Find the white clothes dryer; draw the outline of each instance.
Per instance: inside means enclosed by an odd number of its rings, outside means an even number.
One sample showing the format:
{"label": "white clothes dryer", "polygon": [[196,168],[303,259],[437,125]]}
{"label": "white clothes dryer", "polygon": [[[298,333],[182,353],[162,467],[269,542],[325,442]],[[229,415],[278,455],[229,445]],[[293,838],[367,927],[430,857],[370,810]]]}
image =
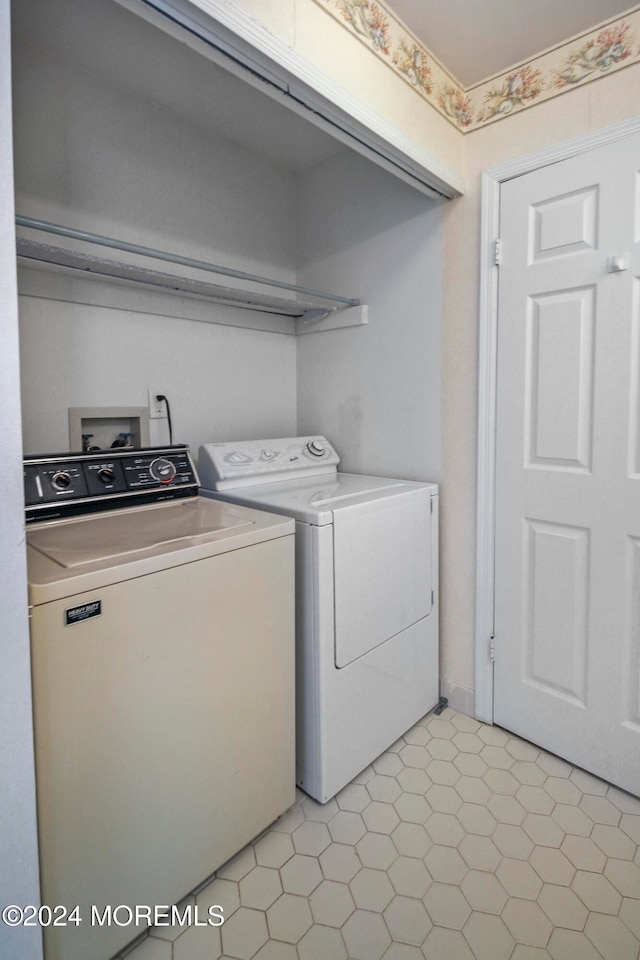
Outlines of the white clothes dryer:
{"label": "white clothes dryer", "polygon": [[199,451],[200,494],[292,517],[296,520],[296,660],[297,784],[321,803],[329,800],[437,704],[439,683],[438,602],[438,492],[437,485],[337,472],[338,454],[323,436],[205,444]]}

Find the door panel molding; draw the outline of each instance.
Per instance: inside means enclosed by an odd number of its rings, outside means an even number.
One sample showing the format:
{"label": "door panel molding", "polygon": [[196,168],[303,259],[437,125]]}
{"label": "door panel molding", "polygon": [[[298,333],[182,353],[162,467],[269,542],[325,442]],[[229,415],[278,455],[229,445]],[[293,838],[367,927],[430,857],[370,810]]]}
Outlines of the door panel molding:
{"label": "door panel molding", "polygon": [[479,322],[478,450],[475,633],[475,717],[489,723],[493,722],[494,674],[492,657],[495,607],[495,457],[496,451],[498,275],[499,268],[496,264],[496,241],[499,237],[500,195],[502,184],[506,181],[625,138],[640,132],[640,117],[551,146],[523,157],[490,168],[482,172]]}

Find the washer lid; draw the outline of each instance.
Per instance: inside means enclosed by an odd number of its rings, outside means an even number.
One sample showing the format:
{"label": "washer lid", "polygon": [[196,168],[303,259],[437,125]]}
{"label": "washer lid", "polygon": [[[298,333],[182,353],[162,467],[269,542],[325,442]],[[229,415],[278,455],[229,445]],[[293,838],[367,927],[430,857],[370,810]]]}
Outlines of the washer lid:
{"label": "washer lid", "polygon": [[323,476],[269,483],[224,491],[221,496],[226,500],[292,517],[296,520],[316,525],[333,523],[336,512],[348,507],[390,497],[426,487],[433,493],[437,492],[436,485],[346,473],[337,473]]}
{"label": "washer lid", "polygon": [[150,574],[179,565],[200,560],[294,533],[293,521],[284,517],[199,497],[35,524],[28,527],[26,536],[30,604],[38,604]]}
{"label": "washer lid", "polygon": [[28,541],[30,546],[64,568],[78,568],[87,564],[128,557],[148,551],[165,548],[169,545],[187,547],[223,531],[227,532],[251,525],[251,521],[236,514],[226,514],[209,510],[205,499],[195,502],[172,504],[170,509],[155,511],[133,509],[113,515],[101,514],[63,524],[53,524],[29,534]]}

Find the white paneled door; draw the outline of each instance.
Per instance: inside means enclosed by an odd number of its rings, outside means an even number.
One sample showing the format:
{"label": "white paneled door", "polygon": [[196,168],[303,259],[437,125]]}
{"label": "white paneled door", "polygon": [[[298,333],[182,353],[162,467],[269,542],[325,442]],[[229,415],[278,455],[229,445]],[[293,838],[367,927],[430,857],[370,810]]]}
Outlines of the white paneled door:
{"label": "white paneled door", "polygon": [[504,183],[501,192],[502,261],[499,272],[497,449],[496,460],[495,722],[635,794],[640,794],[640,134]]}

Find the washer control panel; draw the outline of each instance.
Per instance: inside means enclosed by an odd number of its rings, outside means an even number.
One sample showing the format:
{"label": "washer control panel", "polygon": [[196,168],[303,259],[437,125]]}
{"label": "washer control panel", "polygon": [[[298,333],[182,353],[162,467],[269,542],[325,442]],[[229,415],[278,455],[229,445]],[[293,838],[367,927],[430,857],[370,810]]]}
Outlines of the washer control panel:
{"label": "washer control panel", "polygon": [[197,495],[199,480],[187,447],[162,447],[136,450],[127,449],[56,455],[29,456],[24,459],[24,484],[27,521],[54,518],[150,501]]}
{"label": "washer control panel", "polygon": [[330,443],[322,436],[304,437],[249,441],[210,443],[201,447],[199,455],[199,469],[203,488],[220,490],[240,486],[251,485],[336,472],[340,458]]}

